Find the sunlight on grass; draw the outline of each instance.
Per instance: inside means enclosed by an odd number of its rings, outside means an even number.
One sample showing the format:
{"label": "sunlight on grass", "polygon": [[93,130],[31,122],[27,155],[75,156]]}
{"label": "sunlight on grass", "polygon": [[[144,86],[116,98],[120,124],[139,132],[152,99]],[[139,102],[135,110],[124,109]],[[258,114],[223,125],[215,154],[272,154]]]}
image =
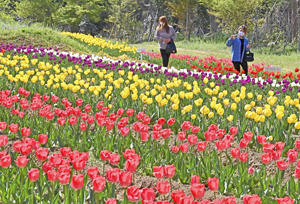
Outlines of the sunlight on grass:
{"label": "sunlight on grass", "polygon": [[[215,56],[219,58],[231,58],[231,48],[226,46],[225,43],[217,43],[198,41],[180,41],[175,43],[178,50],[178,54],[185,54],[194,56],[198,56],[202,58],[210,56]],[[293,71],[296,67],[300,68],[300,53],[293,53],[289,55],[270,55],[259,53],[257,53],[255,49],[251,50],[255,53],[255,61],[252,63],[261,63],[263,62],[268,65],[273,65],[282,67],[282,72],[286,72]],[[152,42],[146,42],[138,44],[132,44],[139,48],[144,48],[148,51],[159,52],[158,43],[154,41]]]}

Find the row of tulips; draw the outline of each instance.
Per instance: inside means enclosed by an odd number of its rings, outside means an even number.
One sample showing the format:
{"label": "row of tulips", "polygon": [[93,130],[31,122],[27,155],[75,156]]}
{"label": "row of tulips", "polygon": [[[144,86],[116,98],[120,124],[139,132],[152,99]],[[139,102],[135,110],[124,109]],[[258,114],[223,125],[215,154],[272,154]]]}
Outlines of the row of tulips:
{"label": "row of tulips", "polygon": [[[171,54],[171,65],[177,67],[182,67],[200,71],[209,71],[215,73],[220,73],[224,74],[228,73],[239,73],[234,68],[232,61],[228,58],[218,58],[213,56],[202,58],[195,56],[176,54]],[[258,64],[252,63],[249,67],[249,73],[252,77],[256,78],[257,77],[261,77],[265,79],[288,79],[293,80],[297,79],[300,80],[299,68],[295,68],[294,71],[295,72],[283,73],[267,71],[266,67],[267,68],[271,66],[264,63]],[[161,58],[161,54],[159,53],[144,51],[142,51],[142,54],[147,57],[146,60],[152,63],[160,64]],[[241,72],[244,73],[244,71]]]}
{"label": "row of tulips", "polygon": [[132,57],[136,57],[137,49],[136,47],[130,46],[124,42],[117,42],[119,41],[114,42],[108,41],[100,37],[97,37],[80,33],[79,33],[62,32],[62,34],[78,40],[85,43],[91,47],[94,47],[94,51],[97,52],[102,51],[110,55],[110,56],[114,56],[116,57],[125,54]]}
{"label": "row of tulips", "polygon": [[[299,165],[298,152],[300,148],[299,140],[294,143],[292,149],[282,142],[272,143],[265,137],[261,135],[254,136],[251,132],[245,132],[240,141],[238,127],[233,127],[228,131],[221,129],[216,125],[212,125],[204,132],[187,120],[180,125],[180,129],[176,131],[174,118],[167,120],[160,118],[155,123],[151,122],[151,118],[142,112],[135,113],[133,109],[124,110],[120,109],[115,113],[101,101],[96,106],[97,112],[88,104],[84,104],[84,100],[78,99],[72,103],[69,99],[55,96],[41,95],[37,93],[33,94],[24,89],[18,89],[18,95],[14,95],[8,90],[1,91],[1,106],[2,112],[1,117],[5,120],[0,123],[2,135],[0,141],[1,147],[5,149],[1,158],[1,167],[8,167],[14,159],[17,166],[21,166],[28,162],[27,158],[34,153],[40,162],[46,160],[55,164],[60,165],[62,160],[60,154],[48,155],[48,149],[40,149],[40,146],[48,146],[53,149],[66,146],[85,152],[91,151],[95,158],[100,157],[105,162],[114,167],[110,172],[117,175],[121,173],[118,169],[125,169],[125,172],[135,172],[140,165],[139,174],[154,175],[157,179],[157,191],[161,194],[169,193],[172,181],[179,181],[188,184],[192,175],[199,175],[202,183],[206,183],[211,190],[217,190],[223,194],[230,194],[240,198],[247,194],[259,194],[265,202],[271,202],[272,198],[288,196],[298,200],[299,182]],[[81,154],[77,152],[74,157],[83,159],[73,161],[71,157],[69,161],[75,171],[82,171],[86,165],[88,153]],[[261,158],[261,163],[254,167],[248,161],[256,157],[250,154],[256,149]],[[132,152],[133,159],[117,154],[123,152],[132,147],[136,148],[136,152]],[[7,184],[12,180],[14,173],[7,177],[8,170],[4,170],[2,178]],[[276,163],[278,169],[273,176],[266,170]],[[215,188],[210,187],[209,181],[215,176],[219,179]],[[20,195],[14,192],[19,188],[11,186],[15,190],[12,194],[8,193],[2,195],[9,196],[3,199],[11,199],[13,195]],[[193,197],[187,195],[181,203],[193,202]],[[59,186],[52,189],[44,190],[44,192],[51,192],[56,196]],[[35,162],[31,168],[37,168],[48,165]],[[140,199],[137,186],[131,188],[136,194],[136,199]],[[78,199],[87,199],[83,189]],[[204,185],[199,185],[196,187],[201,193]],[[82,180],[83,176],[75,175],[74,179]],[[10,142],[14,141],[11,148],[7,148]],[[165,177],[173,179],[169,181],[162,179]],[[58,166],[52,166],[58,171]],[[67,152],[71,148],[64,148]],[[197,198],[202,197],[200,192]],[[7,107],[7,102],[12,105]],[[115,187],[108,191],[114,191]],[[48,171],[45,172],[49,178]],[[74,198],[78,198],[76,193]]]}
{"label": "row of tulips", "polygon": [[[1,83],[5,86],[18,88],[22,86],[28,89],[36,90],[43,94],[48,92],[43,87],[51,88],[53,93],[63,96],[72,92],[83,98],[88,94],[87,101],[95,107],[94,98],[105,98],[106,105],[114,103],[114,108],[123,108],[136,107],[136,111],[144,111],[153,118],[167,117],[181,118],[180,122],[191,119],[199,125],[202,129],[212,123],[218,123],[222,128],[226,128],[228,122],[232,125],[239,125],[243,133],[248,125],[252,132],[256,132],[256,126],[264,135],[272,136],[277,140],[284,140],[289,143],[290,138],[285,135],[297,134],[300,126],[296,112],[300,109],[298,88],[299,80],[292,83],[285,80],[276,85],[281,87],[273,87],[274,81],[265,81],[261,83],[255,79],[248,77],[244,80],[229,74],[224,76],[204,73],[200,75],[188,77],[188,74],[180,78],[183,74],[176,77],[169,77],[173,73],[166,72],[159,74],[159,67],[137,69],[135,63],[123,62],[103,62],[102,59],[93,60],[88,56],[84,58],[40,50],[33,48],[19,48],[12,52],[13,47],[8,49],[1,58],[0,73],[4,79]],[[48,62],[48,56],[52,61],[55,57],[54,64]],[[7,85],[7,79],[9,80],[11,85]],[[71,93],[70,98],[76,98]],[[174,125],[179,128],[179,122]],[[281,134],[278,129],[284,130]],[[156,75],[161,78],[155,79]]]}

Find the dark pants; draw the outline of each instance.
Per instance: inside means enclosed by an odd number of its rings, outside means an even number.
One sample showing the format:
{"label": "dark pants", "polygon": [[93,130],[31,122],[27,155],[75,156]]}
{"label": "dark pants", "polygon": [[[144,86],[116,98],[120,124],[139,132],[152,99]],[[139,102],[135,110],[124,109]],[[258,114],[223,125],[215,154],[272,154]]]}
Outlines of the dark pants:
{"label": "dark pants", "polygon": [[160,49],[161,54],[163,63],[163,66],[166,67],[168,66],[170,55],[170,53],[166,53],[166,50]]}
{"label": "dark pants", "polygon": [[242,62],[236,61],[232,61],[235,69],[239,72],[240,72],[240,66],[242,66],[243,70],[244,70],[246,75],[248,75],[248,66],[247,61],[243,60]]}

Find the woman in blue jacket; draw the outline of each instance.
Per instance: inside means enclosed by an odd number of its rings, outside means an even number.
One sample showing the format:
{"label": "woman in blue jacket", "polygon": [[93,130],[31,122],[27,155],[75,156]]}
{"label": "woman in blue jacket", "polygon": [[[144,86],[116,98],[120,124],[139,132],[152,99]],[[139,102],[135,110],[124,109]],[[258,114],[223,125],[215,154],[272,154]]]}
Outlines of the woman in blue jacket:
{"label": "woman in blue jacket", "polygon": [[244,60],[244,58],[245,52],[249,50],[250,46],[248,43],[248,39],[244,36],[247,34],[247,29],[245,25],[243,25],[239,27],[238,31],[238,35],[231,35],[231,37],[227,40],[226,44],[229,48],[231,45],[232,49],[232,61],[235,69],[239,72],[240,72],[240,66],[242,66],[243,70],[244,70],[246,75],[248,75],[248,66],[247,61]]}

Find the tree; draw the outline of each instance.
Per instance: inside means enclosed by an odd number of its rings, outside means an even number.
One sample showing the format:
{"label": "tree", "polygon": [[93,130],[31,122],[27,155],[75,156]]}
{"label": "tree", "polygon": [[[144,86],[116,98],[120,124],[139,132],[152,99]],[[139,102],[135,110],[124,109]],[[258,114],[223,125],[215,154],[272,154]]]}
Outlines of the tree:
{"label": "tree", "polygon": [[62,1],[48,0],[24,0],[17,3],[16,4],[16,11],[17,15],[21,17],[30,22],[41,22],[49,26],[53,26],[54,24],[53,18],[54,14],[57,10],[62,4]]}
{"label": "tree", "polygon": [[247,0],[247,2],[244,1],[246,0],[199,0],[200,3],[203,3],[207,7],[210,14],[216,16],[219,21],[220,25],[226,30],[231,32],[236,30],[240,24],[246,24],[251,30],[253,26],[252,22],[252,18],[254,15],[257,8],[262,4],[263,0]]}
{"label": "tree", "polygon": [[193,24],[194,18],[197,14],[197,12],[196,12],[199,5],[199,2],[196,0],[171,0],[173,1],[169,1],[166,3],[170,6],[173,17],[174,16],[178,19],[181,24],[179,26],[184,28],[185,32],[185,38],[186,40],[190,40],[192,26]]}
{"label": "tree", "polygon": [[68,24],[72,26],[72,27],[77,26],[82,20],[85,17],[94,22],[98,22],[100,19],[100,13],[104,11],[105,9],[104,5],[103,0],[91,0],[87,1],[83,0],[63,0],[63,6],[60,7],[55,13],[54,19],[57,24],[61,24],[64,25]]}

